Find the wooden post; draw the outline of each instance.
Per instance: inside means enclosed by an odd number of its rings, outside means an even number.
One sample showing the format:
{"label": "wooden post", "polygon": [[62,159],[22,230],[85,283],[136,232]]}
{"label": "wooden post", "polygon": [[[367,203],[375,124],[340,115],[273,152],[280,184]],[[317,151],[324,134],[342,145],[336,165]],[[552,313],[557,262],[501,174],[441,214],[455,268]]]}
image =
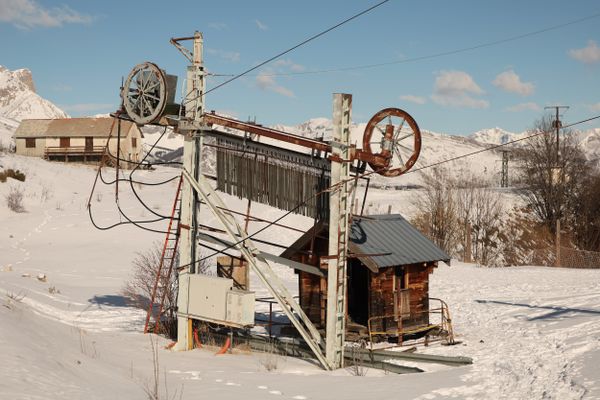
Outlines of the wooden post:
{"label": "wooden post", "polygon": [[465,243],[464,262],[468,263],[472,262],[472,245],[471,230],[471,226],[470,222],[466,222],[465,231],[466,239]]}
{"label": "wooden post", "polygon": [[387,214],[391,214],[392,209],[392,205],[390,203],[388,206],[388,210]]}
{"label": "wooden post", "polygon": [[555,266],[560,268],[561,264],[561,251],[560,247],[561,243],[560,223],[560,219],[557,218],[556,222],[556,226],[555,245],[556,253]]}

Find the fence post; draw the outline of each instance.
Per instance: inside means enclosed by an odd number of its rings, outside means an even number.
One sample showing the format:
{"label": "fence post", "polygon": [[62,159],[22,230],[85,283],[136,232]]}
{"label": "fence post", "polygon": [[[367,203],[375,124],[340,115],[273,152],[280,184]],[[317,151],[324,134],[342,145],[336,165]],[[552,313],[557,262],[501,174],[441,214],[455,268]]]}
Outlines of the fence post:
{"label": "fence post", "polygon": [[556,252],[555,267],[560,267],[561,265],[560,243],[561,240],[560,235],[560,228],[561,230],[560,223],[560,219],[557,218],[556,223],[556,229],[555,244]]}

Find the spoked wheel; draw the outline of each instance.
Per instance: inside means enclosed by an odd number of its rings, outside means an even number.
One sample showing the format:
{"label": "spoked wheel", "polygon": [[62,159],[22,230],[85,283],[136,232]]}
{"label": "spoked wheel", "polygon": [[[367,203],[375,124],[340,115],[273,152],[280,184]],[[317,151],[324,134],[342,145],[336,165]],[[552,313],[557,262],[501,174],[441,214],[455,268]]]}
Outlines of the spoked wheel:
{"label": "spoked wheel", "polygon": [[410,170],[418,159],[421,147],[421,136],[419,128],[415,120],[406,112],[397,108],[387,108],[376,113],[367,124],[363,137],[363,151],[367,152],[385,159],[386,163],[379,163],[369,162],[370,167],[379,174],[390,177],[398,176]]}
{"label": "spoked wheel", "polygon": [[162,114],[166,106],[167,88],[165,74],[155,63],[145,62],[134,67],[127,78],[121,95],[123,100],[124,108],[131,119],[139,125],[148,124],[157,121]]}

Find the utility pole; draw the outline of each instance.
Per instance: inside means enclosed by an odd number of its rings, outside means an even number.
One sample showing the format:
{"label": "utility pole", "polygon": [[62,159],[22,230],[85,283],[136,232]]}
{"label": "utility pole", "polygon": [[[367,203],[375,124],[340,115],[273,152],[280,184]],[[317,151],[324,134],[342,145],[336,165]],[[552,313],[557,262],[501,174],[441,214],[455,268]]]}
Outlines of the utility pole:
{"label": "utility pole", "polygon": [[[558,182],[562,175],[559,173],[555,174],[554,172],[558,172],[560,167],[560,155],[559,134],[562,123],[560,120],[560,109],[568,109],[570,106],[549,106],[544,109],[555,109],[555,118],[553,121],[552,125],[555,129],[556,133],[556,147],[555,166],[552,171],[553,173],[550,178],[552,182],[551,187]],[[556,204],[557,206],[555,210],[555,222],[556,226],[555,231],[555,241],[556,255],[555,266],[560,268],[560,244],[561,238],[560,229],[560,210],[561,206],[560,202],[563,199],[558,199],[558,193],[556,193],[557,199]]]}
{"label": "utility pole", "polygon": [[503,150],[502,153],[502,160],[501,181],[501,187],[503,188],[508,187],[509,183],[508,182],[508,171],[509,153],[507,150]]}
{"label": "utility pole", "polygon": [[[185,108],[185,121],[180,121],[179,130],[184,135],[184,170],[198,180],[200,173],[200,157],[202,150],[202,139],[201,130],[204,107],[205,74],[203,66],[203,38],[201,32],[195,32],[193,37],[180,40],[193,40],[193,50],[189,54],[191,63],[187,69],[187,94],[184,98]],[[178,280],[179,284],[178,293],[178,311],[177,316],[178,331],[177,350],[191,350],[193,345],[192,338],[192,319],[188,317],[189,305],[189,288],[190,274],[196,273],[196,261],[197,213],[198,195],[192,188],[188,180],[184,179],[182,185],[180,247],[180,265],[184,266],[179,272]]]}
{"label": "utility pole", "polygon": [[326,345],[326,353],[327,361],[333,369],[342,367],[344,360],[344,352],[347,299],[346,295],[347,287],[347,262],[349,227],[349,215],[351,208],[351,189],[349,180],[350,168],[350,132],[352,99],[352,95],[335,93],[333,97],[333,125],[332,155],[338,159],[331,164],[331,186],[337,188],[330,193],[329,235],[327,283]]}

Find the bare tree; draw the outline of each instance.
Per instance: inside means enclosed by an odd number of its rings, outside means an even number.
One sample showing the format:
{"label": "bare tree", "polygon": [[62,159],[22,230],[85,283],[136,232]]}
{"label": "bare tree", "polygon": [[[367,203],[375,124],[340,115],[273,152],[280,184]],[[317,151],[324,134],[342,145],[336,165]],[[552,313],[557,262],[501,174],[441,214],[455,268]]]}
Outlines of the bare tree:
{"label": "bare tree", "polygon": [[577,205],[576,213],[571,222],[572,238],[577,246],[586,250],[600,252],[600,200],[600,174],[597,170],[586,178],[582,186],[582,190],[577,193],[575,201]]}
{"label": "bare tree", "polygon": [[438,246],[451,256],[456,255],[461,236],[455,192],[455,184],[444,169],[435,168],[430,175],[424,175],[424,183],[425,189],[415,198],[413,198],[413,202],[419,211],[418,215],[414,218],[413,223],[419,229]]}
{"label": "bare tree", "polygon": [[576,145],[571,131],[562,131],[559,148],[557,149],[555,130],[553,126],[553,120],[551,116],[545,116],[536,122],[530,133],[539,135],[529,140],[526,147],[517,152],[517,157],[520,161],[522,166],[522,181],[524,185],[521,191],[522,196],[537,218],[547,227],[550,232],[555,233],[557,218],[566,221],[572,221],[578,206],[575,201],[582,190],[585,177],[589,175],[589,165],[586,161],[582,150]]}
{"label": "bare tree", "polygon": [[[458,214],[458,218],[463,224],[464,247],[471,243],[471,252],[474,261],[483,265],[502,265],[502,245],[503,235],[501,230],[502,222],[505,217],[505,211],[499,195],[490,188],[490,183],[483,178],[471,175],[462,175],[458,181],[456,191]],[[470,235],[470,240],[466,240],[466,235]]]}

